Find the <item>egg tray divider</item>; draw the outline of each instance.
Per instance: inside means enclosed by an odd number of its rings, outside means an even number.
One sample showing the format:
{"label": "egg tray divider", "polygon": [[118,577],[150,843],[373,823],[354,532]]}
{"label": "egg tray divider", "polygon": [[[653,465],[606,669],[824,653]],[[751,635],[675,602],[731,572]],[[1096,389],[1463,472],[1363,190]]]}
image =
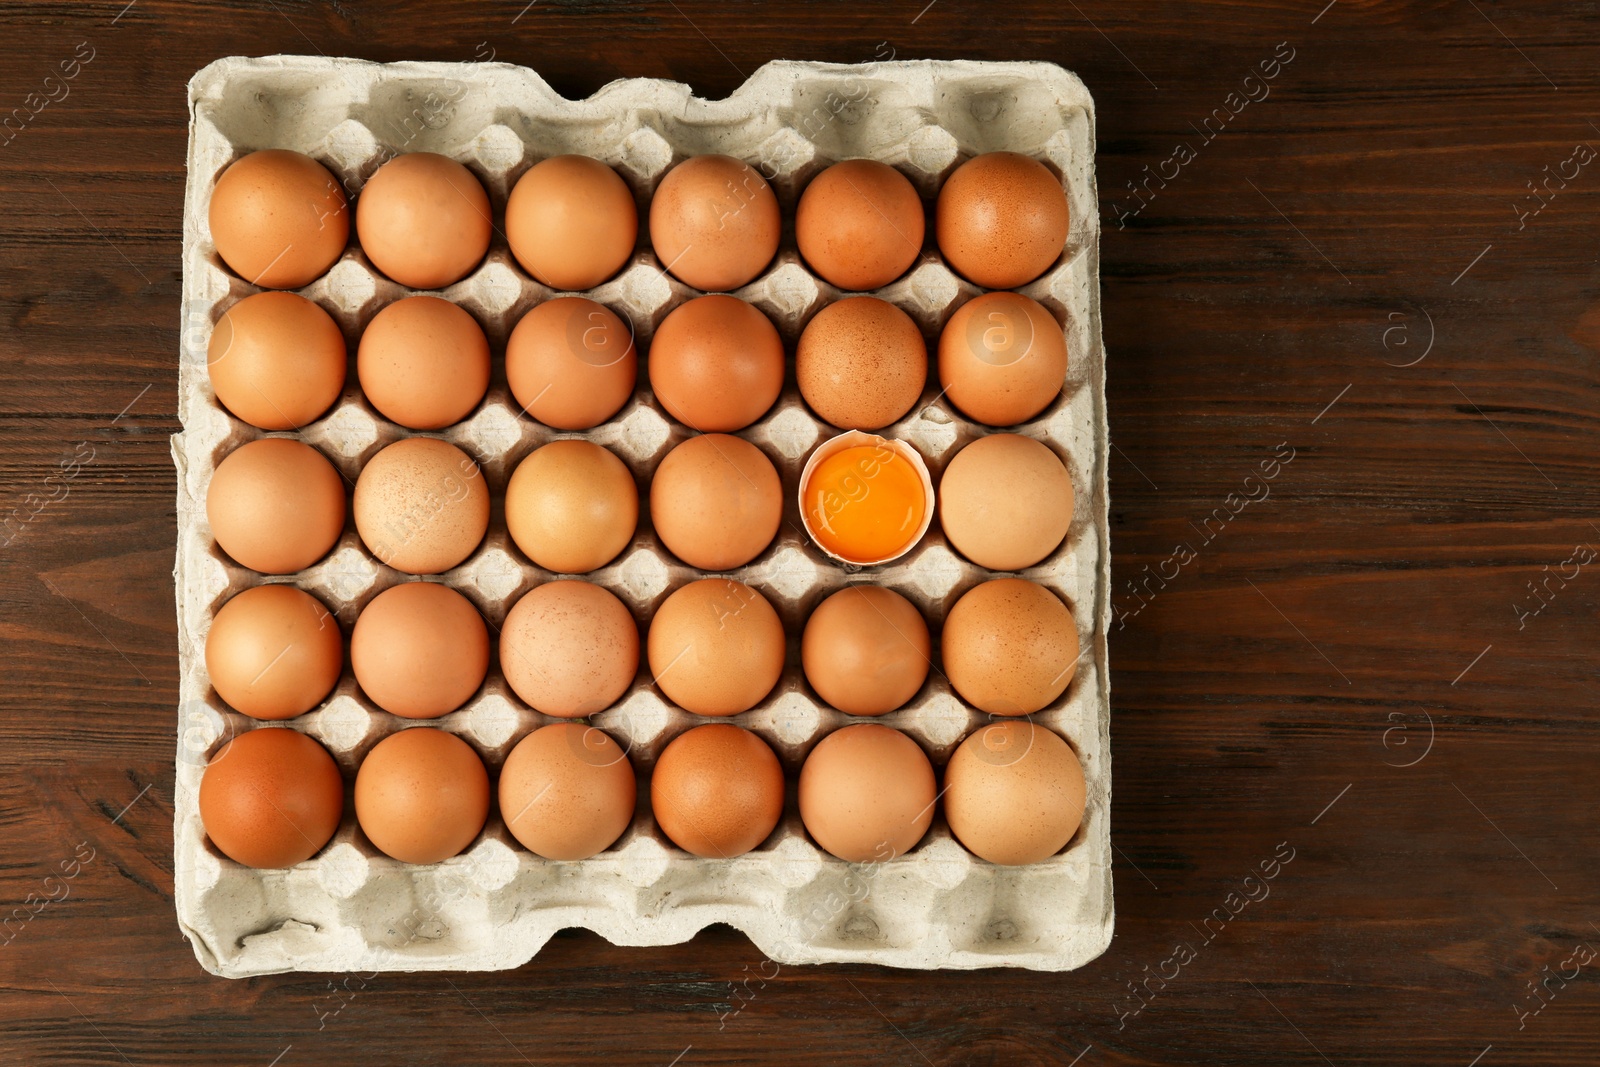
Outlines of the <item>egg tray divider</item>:
{"label": "egg tray divider", "polygon": [[[181,676],[175,796],[175,896],[179,923],[205,969],[228,978],[287,971],[493,970],[524,964],[561,928],[584,927],[619,945],[679,944],[712,922],[736,926],[777,963],[856,962],[911,968],[1075,968],[1101,954],[1113,934],[1109,752],[1107,442],[1099,296],[1093,100],[1077,76],[1047,63],[898,61],[863,65],[769,62],[726,100],[701,100],[679,82],[617,80],[584,101],[562,99],[533,70],[504,64],[374,63],[334,57],[222,58],[190,80],[190,136],[184,228],[180,432],[171,441],[177,476],[176,582]],[[653,762],[670,739],[704,721],[663,701],[644,664],[624,699],[591,719],[629,749],[641,784],[635,820],[611,849],[584,862],[548,862],[519,847],[494,810],[481,836],[455,859],[413,867],[382,856],[358,830],[349,791],[361,757],[382,738],[406,726],[436,725],[472,743],[494,774],[516,741],[548,721],[516,699],[493,662],[484,688],[462,709],[428,724],[399,719],[369,703],[347,667],[332,696],[310,714],[271,727],[303,730],[329,748],[347,781],[345,819],[326,849],[293,869],[261,872],[228,861],[206,841],[197,805],[204,762],[232,736],[260,725],[224,706],[208,682],[203,645],[213,614],[236,592],[264,581],[288,581],[325,601],[347,634],[362,606],[406,576],[377,563],[348,524],[331,555],[295,576],[259,576],[232,563],[211,537],[203,502],[215,465],[236,446],[266,434],[229,416],[211,392],[204,354],[215,320],[254,289],[225,269],[208,235],[208,207],[217,174],[238,155],[265,147],[296,149],[320,160],[353,192],[392,153],[428,150],[463,161],[487,185],[498,225],[486,262],[441,294],[469,309],[489,334],[495,369],[487,400],[465,421],[438,434],[479,458],[494,499],[488,537],[464,563],[440,578],[475,602],[497,633],[511,603],[551,575],[533,566],[507,537],[502,496],[511,469],[542,442],[583,435],[615,451],[633,470],[646,500],[650,471],[687,434],[651,398],[643,364],[636,393],[614,419],[584,435],[559,434],[520,415],[504,380],[504,340],[523,312],[553,295],[514,264],[499,224],[510,187],[537,160],[568,151],[597,157],[619,170],[642,206],[668,167],[687,156],[718,151],[748,160],[770,177],[786,228],[775,263],[737,293],[776,322],[791,358],[780,402],[744,435],[776,462],[784,482],[785,520],[777,542],[733,576],[763,591],[782,615],[789,641],[786,671],[772,695],[734,719],[772,744],[786,770],[786,811],[775,833],[752,853],[729,860],[702,860],[673,847],[650,819],[648,781]],[[1063,176],[1072,222],[1064,257],[1024,290],[1062,321],[1071,357],[1063,395],[1018,431],[1047,443],[1070,469],[1078,510],[1064,545],[1024,575],[1053,589],[1072,606],[1084,652],[1069,691],[1033,719],[1065,736],[1080,754],[1088,781],[1085,822],[1067,849],[1044,863],[1006,869],[973,857],[954,840],[941,814],[917,849],[883,864],[845,864],[809,841],[796,809],[796,774],[807,752],[825,733],[854,721],[881,721],[917,739],[939,771],[964,736],[989,720],[957,699],[937,668],[909,706],[876,720],[854,720],[822,704],[804,684],[797,647],[804,620],[823,597],[853,581],[879,581],[915,601],[934,630],[964,591],[992,576],[949,549],[937,524],[909,555],[881,568],[841,568],[801,535],[795,481],[811,448],[836,432],[809,414],[795,387],[791,353],[805,321],[840,292],[809,273],[794,248],[793,210],[804,183],[836,159],[867,156],[897,166],[927,200],[964,158],[1004,148],[1047,161]],[[410,292],[379,274],[360,253],[352,226],[351,245],[327,274],[300,291],[335,316],[351,348],[348,386],[331,412],[294,435],[320,449],[351,482],[373,453],[411,433],[381,418],[361,396],[354,369],[355,340],[375,312]],[[662,549],[641,506],[641,527],[628,550],[588,578],[618,594],[643,626],[670,591],[702,576]],[[666,313],[699,293],[659,271],[642,217],[639,245],[622,274],[587,293],[632,322],[643,347]],[[981,292],[942,265],[931,228],[917,265],[878,294],[909,312],[932,343],[956,306]],[[929,388],[911,413],[884,433],[917,446],[936,477],[960,446],[987,432],[941,399],[931,363]]]}

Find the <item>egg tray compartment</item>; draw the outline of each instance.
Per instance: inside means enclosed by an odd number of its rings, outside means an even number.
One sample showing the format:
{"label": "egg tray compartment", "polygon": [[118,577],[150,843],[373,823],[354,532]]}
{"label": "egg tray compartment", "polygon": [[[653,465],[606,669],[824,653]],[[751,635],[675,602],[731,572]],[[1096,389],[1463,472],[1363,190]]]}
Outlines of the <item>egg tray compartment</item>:
{"label": "egg tray compartment", "polygon": [[[618,944],[678,944],[712,922],[734,925],[777,963],[845,961],[918,968],[1075,968],[1102,953],[1111,936],[1107,489],[1092,100],[1077,77],[1051,64],[916,61],[858,65],[770,62],[725,101],[697,100],[683,84],[645,79],[614,82],[582,102],[559,98],[533,70],[501,64],[373,63],[319,56],[218,60],[192,78],[180,393],[177,586],[181,677],[175,816],[177,917],[205,969],[229,978],[284,971],[469,970],[513,968],[530,959],[559,928],[585,927]],[[748,565],[726,573],[762,591],[783,617],[789,649],[782,681],[757,707],[731,719],[772,744],[786,771],[786,811],[772,837],[746,856],[706,861],[675,848],[649,815],[649,771],[669,740],[706,720],[670,705],[652,685],[646,663],[620,702],[589,720],[627,747],[641,783],[634,823],[608,851],[585,861],[549,862],[522,849],[493,810],[482,835],[458,857],[431,866],[406,865],[380,854],[358,829],[348,791],[362,756],[395,729],[431,725],[463,736],[496,772],[515,742],[550,719],[522,704],[492,661],[485,687],[460,710],[428,723],[397,718],[369,702],[347,668],[332,696],[311,713],[279,725],[315,736],[336,758],[348,784],[344,823],[319,855],[286,871],[251,870],[224,857],[204,838],[197,793],[206,760],[235,734],[262,725],[225,707],[207,681],[203,644],[214,613],[236,592],[264,581],[287,581],[320,597],[348,630],[367,601],[407,576],[376,562],[348,523],[331,555],[296,576],[261,576],[236,565],[216,545],[205,517],[205,492],[217,462],[262,432],[228,415],[211,392],[204,356],[214,322],[231,304],[256,291],[225,268],[210,241],[206,212],[217,175],[237,156],[265,146],[301,150],[325,163],[352,193],[392,153],[435,150],[464,162],[486,184],[498,224],[486,262],[440,294],[466,307],[487,330],[495,363],[488,398],[468,419],[437,434],[480,460],[494,502],[486,541],[441,580],[470,597],[497,633],[511,604],[551,574],[532,565],[507,536],[502,499],[511,469],[547,440],[582,436],[614,450],[641,486],[641,525],[631,545],[611,564],[585,577],[618,594],[643,627],[669,592],[704,575],[668,554],[648,525],[648,479],[662,457],[689,434],[652,400],[644,361],[635,395],[612,420],[584,434],[558,433],[521,415],[504,381],[504,340],[523,312],[553,295],[514,263],[499,225],[510,186],[537,160],[567,151],[591,155],[617,168],[643,208],[666,169],[686,156],[720,151],[759,165],[778,195],[786,227],[777,259],[757,280],[735,292],[772,317],[791,356],[784,392],[772,411],[740,435],[762,448],[783,476],[786,514],[777,541]],[[791,353],[806,321],[842,293],[810,274],[793,246],[793,209],[805,182],[836,159],[865,156],[896,165],[927,200],[965,157],[1004,148],[1047,160],[1063,177],[1073,220],[1064,257],[1024,291],[1062,321],[1071,357],[1063,395],[1019,432],[1046,442],[1069,468],[1078,511],[1064,544],[1024,576],[1048,585],[1072,606],[1084,654],[1069,690],[1033,719],[1066,737],[1081,756],[1088,786],[1084,823],[1066,850],[1038,865],[1000,868],[970,855],[939,816],[918,848],[884,864],[847,864],[812,845],[797,814],[796,777],[806,754],[828,732],[854,721],[879,721],[915,737],[940,770],[964,736],[990,719],[958,700],[937,666],[939,623],[964,591],[992,576],[951,551],[936,523],[910,554],[888,565],[856,569],[831,562],[801,533],[796,479],[812,447],[838,432],[810,414],[795,386]],[[852,719],[817,700],[799,670],[798,639],[808,614],[827,594],[856,581],[888,585],[918,604],[933,631],[936,670],[908,706],[875,720]],[[351,484],[374,453],[411,432],[382,419],[360,394],[352,358],[361,329],[383,306],[412,292],[378,274],[361,253],[352,242],[328,274],[301,290],[338,320],[352,352],[346,392],[326,416],[295,434],[327,455]],[[642,224],[638,247],[622,274],[586,293],[632,322],[643,350],[665,314],[699,293],[660,271]],[[943,266],[930,229],[921,257],[908,274],[875,294],[907,310],[935,349],[940,327],[962,302],[981,292]],[[883,433],[915,445],[936,477],[961,446],[992,430],[964,419],[931,382],[913,411]]]}

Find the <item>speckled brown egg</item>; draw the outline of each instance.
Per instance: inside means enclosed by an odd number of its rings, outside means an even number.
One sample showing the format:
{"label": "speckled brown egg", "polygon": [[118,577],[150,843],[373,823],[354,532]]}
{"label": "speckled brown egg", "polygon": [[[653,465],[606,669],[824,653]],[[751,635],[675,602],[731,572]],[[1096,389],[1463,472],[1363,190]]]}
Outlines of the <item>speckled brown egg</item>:
{"label": "speckled brown egg", "polygon": [[649,217],[651,243],[660,266],[690,286],[707,292],[726,292],[752,281],[772,260],[778,248],[781,225],[779,206],[771,187],[757,171],[741,161],[725,155],[701,155],[684,160],[667,173],[652,196]]}
{"label": "speckled brown egg", "polygon": [[916,404],[926,381],[928,360],[926,342],[911,317],[894,305],[873,297],[855,297],[831,303],[814,316],[803,331],[796,352],[796,373],[802,396],[819,416],[841,429],[873,430],[884,427],[905,415]]}
{"label": "speckled brown egg", "polygon": [[795,224],[798,249],[808,264],[826,281],[846,290],[872,290],[888,284],[906,272],[917,259],[923,244],[925,221],[922,202],[911,182],[897,170],[881,162],[856,158],[831,165],[810,182],[799,200]]}
{"label": "speckled brown egg", "polygon": [[255,868],[288,868],[311,858],[333,837],[343,813],[344,784],[335,761],[317,741],[291,728],[270,727],[251,730],[232,739],[211,758],[201,780],[198,805],[205,831],[214,846],[233,861]]}
{"label": "speckled brown egg", "polygon": [[438,289],[464,278],[485,257],[492,229],[489,198],[478,178],[462,164],[437,153],[413,152],[395,156],[378,168],[364,186],[356,203],[356,227],[361,248],[377,269],[400,284],[415,289]]}
{"label": "speckled brown egg", "polygon": [[586,581],[562,580],[539,585],[520,598],[508,613],[500,637],[500,665],[506,679],[518,696],[542,714],[571,718],[595,714],[614,704],[630,687],[640,662],[639,630],[628,608],[610,591]]}
{"label": "speckled brown egg", "polygon": [[434,718],[458,709],[480,689],[489,664],[489,634],[482,616],[465,596],[438,582],[416,581],[390,587],[368,603],[357,619],[351,639],[351,663],[361,689],[379,708],[412,720]]}
{"label": "speckled brown egg", "polygon": [[743,439],[722,433],[693,436],[677,446],[659,463],[650,487],[650,513],[653,526],[668,550],[694,568],[719,572],[741,566],[760,554],[776,537],[782,517],[783,503],[780,477],[774,465],[759,448]]}
{"label": "speckled brown egg", "polygon": [[938,195],[935,220],[937,243],[949,266],[975,284],[990,289],[1011,289],[1026,284],[1043,274],[1063,252],[1069,228],[1069,208],[1060,180],[1043,163],[1013,152],[994,152],[975,157],[958,167],[946,180]]}
{"label": "speckled brown egg", "polygon": [[373,456],[358,477],[353,499],[354,521],[364,543],[381,562],[410,574],[435,574],[450,569],[465,560],[481,542],[487,529],[490,503],[488,488],[476,463],[462,450],[442,440],[417,436],[394,442]]}
{"label": "speckled brown egg", "polygon": [[506,346],[507,381],[517,402],[533,418],[557,429],[573,431],[589,429],[614,416],[630,398],[637,380],[638,358],[631,324],[603,305],[582,297],[559,297],[535,306],[515,325]]}
{"label": "speckled brown egg", "polygon": [[776,611],[761,593],[733,579],[711,578],[695,581],[675,591],[661,604],[649,626],[646,654],[656,683],[669,700],[696,714],[721,717],[737,714],[757,705],[773,688],[781,675],[785,657],[785,635]]}
{"label": "speckled brown egg", "polygon": [[904,733],[879,724],[855,724],[830,733],[808,754],[799,778],[799,807],[806,829],[821,848],[848,862],[881,862],[903,854],[919,843],[931,824],[936,797],[936,781],[932,765],[921,748]]}
{"label": "speckled brown egg", "polygon": [[490,374],[490,351],[482,328],[470,313],[452,302],[430,296],[415,296],[394,302],[378,312],[363,331],[358,348],[358,375],[363,392],[380,414],[402,426],[420,430],[440,429],[460,421],[475,409],[487,391]]}
{"label": "speckled brown egg", "polygon": [[211,237],[219,255],[234,272],[252,284],[271,289],[301,288],[325,273],[342,254],[348,239],[350,221],[345,194],[331,172],[309,156],[287,150],[269,149],[247,154],[229,166],[216,181],[208,213]]}
{"label": "speckled brown egg", "polygon": [[244,590],[228,601],[215,615],[205,641],[205,661],[211,684],[229,706],[256,719],[281,720],[299,716],[317,706],[335,687],[343,666],[342,634],[338,624],[318,598],[287,584],[269,584]]}
{"label": "speckled brown egg", "polygon": [[814,610],[806,624],[800,648],[806,678],[824,701],[849,715],[879,716],[899,708],[914,696],[925,681],[931,665],[931,642],[928,628],[919,610],[906,598],[886,587],[865,584],[849,586],[829,596]]}
{"label": "speckled brown egg", "polygon": [[1065,537],[1072,521],[1075,501],[1070,474],[1055,453],[1040,441],[1012,434],[995,434],[978,439],[965,447],[948,464],[939,485],[939,515],[944,532],[954,548],[976,564],[989,570],[1012,571],[1032,566],[1047,557]]}
{"label": "speckled brown egg", "polygon": [[1040,584],[1022,579],[1006,578],[981,583],[962,596],[950,611],[944,623],[941,646],[944,671],[959,696],[983,712],[1008,716],[1030,714],[1046,707],[1064,692],[1075,674],[1080,651],[1078,632],[1070,611],[1058,596]]}
{"label": "speckled brown egg", "polygon": [[507,240],[518,262],[539,282],[558,290],[574,291],[592,288],[618,272],[632,255],[637,237],[638,216],[632,193],[617,172],[598,160],[580,155],[558,155],[538,162],[518,179],[507,204],[505,224]]}
{"label": "speckled brown egg", "polygon": [[671,417],[700,432],[732,432],[754,423],[773,406],[782,388],[785,362],[782,340],[772,322],[756,307],[729,295],[712,295],[691,300],[675,309],[660,323],[651,344],[648,362],[649,379],[656,398]]}
{"label": "speckled brown egg", "polygon": [[542,727],[521,740],[507,758],[500,775],[498,790],[500,812],[513,836],[534,854],[553,860],[581,860],[602,852],[618,839],[631,822],[637,795],[637,782],[626,752],[606,733],[585,723],[558,723]]}
{"label": "speckled brown egg", "polygon": [[731,724],[719,723],[697,727],[678,736],[660,753],[651,778],[651,804],[656,824],[675,844],[694,855],[710,859],[731,858],[751,851],[770,836],[782,814],[784,799],[783,769],[770,747],[756,734]]}
{"label": "speckled brown egg", "polygon": [[513,541],[538,566],[559,573],[586,573],[609,563],[631,543],[638,522],[639,494],[631,473],[616,455],[591,441],[558,439],[533,451],[518,465],[508,484],[505,501],[506,522]]}
{"label": "speckled brown egg", "polygon": [[1086,798],[1086,780],[1078,757],[1067,742],[1047,728],[1027,720],[992,723],[969,736],[955,751],[945,770],[943,804],[950,828],[962,845],[981,858],[1000,865],[1018,865],[1042,862],[1066,847],[1082,822]]}
{"label": "speckled brown egg", "polygon": [[479,835],[487,817],[490,799],[489,777],[482,761],[472,747],[458,737],[428,726],[404,729],[381,740],[366,756],[359,767],[354,790],[356,813],[362,831],[376,848],[395,859],[414,864],[435,864],[460,853]]}
{"label": "speckled brown egg", "polygon": [[316,304],[294,293],[266,292],[249,296],[231,306],[217,322],[208,345],[207,370],[217,399],[239,418],[262,429],[278,431],[297,429],[321,417],[338,398],[345,382],[347,357],[344,336],[330,315]]}
{"label": "speckled brown egg", "polygon": [[207,493],[207,516],[213,535],[222,549],[240,565],[262,573],[283,574],[301,571],[328,554],[344,527],[346,504],[343,478],[321,453],[302,442],[281,438],[265,438],[239,446],[215,468]]}
{"label": "speckled brown egg", "polygon": [[993,426],[1011,426],[1028,420],[1046,408],[1062,391],[1069,359],[1063,331],[1050,312],[1034,300],[1016,293],[987,293],[964,303],[951,317],[941,332],[939,343],[939,376],[947,398],[961,411],[975,420]]}

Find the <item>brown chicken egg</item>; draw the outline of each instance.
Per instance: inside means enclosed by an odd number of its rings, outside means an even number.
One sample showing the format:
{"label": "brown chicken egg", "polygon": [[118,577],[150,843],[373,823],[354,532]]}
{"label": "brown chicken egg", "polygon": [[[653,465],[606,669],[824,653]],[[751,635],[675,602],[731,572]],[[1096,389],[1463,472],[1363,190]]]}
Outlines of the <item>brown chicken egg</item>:
{"label": "brown chicken egg", "polygon": [[1062,329],[1048,310],[1034,300],[1013,292],[984,293],[959,307],[946,324],[939,339],[939,375],[947,397],[967,416],[991,426],[1012,426],[1041,413],[1062,391],[1069,358]]}
{"label": "brown chicken egg", "polygon": [[585,723],[558,723],[542,727],[522,739],[507,757],[498,782],[499,808],[509,830],[523,846],[543,858],[555,860],[581,860],[604,851],[618,839],[631,822],[637,795],[637,782],[626,752],[606,733]]}
{"label": "brown chicken egg", "polygon": [[884,427],[905,415],[920,397],[927,378],[927,344],[913,320],[897,306],[873,297],[855,297],[831,303],[815,315],[803,331],[796,350],[796,374],[803,398],[821,418],[842,429],[872,430]]}
{"label": "brown chicken egg", "polygon": [[344,527],[346,508],[344,483],[338,471],[320,452],[296,440],[266,437],[238,447],[215,468],[207,493],[207,516],[213,535],[222,549],[240,565],[262,573],[283,574],[301,571],[329,553]]}
{"label": "brown chicken egg", "polygon": [[1063,693],[1074,677],[1080,652],[1078,632],[1069,608],[1053,592],[1041,585],[1024,579],[1007,578],[988,581],[966,592],[950,611],[942,628],[941,643],[944,671],[959,696],[981,711],[1002,716],[1026,715],[1043,709]]}
{"label": "brown chicken egg", "polygon": [[732,432],[752,424],[770,409],[778,397],[783,384],[785,359],[782,341],[772,322],[752,305],[729,295],[710,295],[691,300],[672,311],[656,330],[648,358],[649,379],[656,398],[671,417],[700,432]]}
{"label": "brown chicken egg", "polygon": [[414,727],[388,736],[371,749],[359,767],[354,790],[356,813],[362,831],[376,848],[393,858],[411,864],[436,864],[460,853],[477,837],[487,818],[490,799],[489,778],[483,762],[473,748],[458,737],[431,727]]}
{"label": "brown chicken egg", "polygon": [[591,441],[558,439],[535,450],[516,467],[507,487],[505,501],[506,522],[513,541],[537,566],[559,573],[586,573],[609,563],[631,543],[638,521],[639,493],[630,471],[616,455]]}
{"label": "brown chicken egg", "polygon": [[1037,440],[1012,434],[994,434],[974,441],[961,450],[947,466],[938,491],[940,522],[952,546],[973,562],[989,570],[1014,571],[1038,564],[1062,542],[1072,522],[1075,498],[1070,475],[1053,450]]}
{"label": "brown chicken egg", "polygon": [[392,303],[378,312],[363,331],[358,348],[358,374],[363,392],[380,414],[403,427],[433,431],[459,422],[475,409],[487,391],[490,374],[490,352],[483,330],[471,314],[452,302],[430,296],[415,296]]}
{"label": "brown chicken egg", "polygon": [[906,272],[920,255],[926,226],[922,202],[911,182],[893,167],[869,159],[852,159],[833,164],[812,180],[799,200],[795,224],[798,249],[808,264],[825,280],[845,290],[880,289]]}
{"label": "brown chicken egg", "polygon": [[805,626],[801,648],[805,677],[825,702],[849,715],[880,716],[902,706],[921,689],[931,665],[931,642],[928,627],[918,609],[903,596],[883,586],[852,585],[829,596],[813,612]]}
{"label": "brown chicken egg", "polygon": [[331,172],[309,156],[286,150],[269,149],[250,153],[231,164],[216,181],[209,208],[209,228],[218,254],[233,271],[252,284],[271,289],[301,288],[325,273],[342,254],[348,239],[350,221],[345,194]]}
{"label": "brown chicken egg", "polygon": [[637,237],[638,216],[631,190],[613,169],[598,160],[579,155],[558,155],[539,162],[521,176],[512,191],[506,207],[506,235],[515,258],[538,281],[554,289],[570,291],[590,289],[617,273],[632,255]]}
{"label": "brown chicken egg", "polygon": [[774,688],[782,672],[785,658],[785,639],[782,622],[763,594],[733,579],[706,578],[676,589],[659,607],[648,628],[647,657],[656,683],[668,699],[695,714],[718,717],[735,715],[756,705]]}
{"label": "brown chicken egg", "polygon": [[464,278],[485,257],[492,229],[489,198],[478,178],[465,166],[438,153],[414,152],[395,156],[378,168],[361,191],[356,207],[356,227],[361,248],[379,271],[402,285],[416,289],[438,289]]}
{"label": "brown chicken egg", "polygon": [[1062,253],[1069,231],[1069,208],[1060,180],[1043,163],[1013,152],[992,152],[972,158],[952,172],[938,194],[935,223],[938,245],[950,267],[979,286],[991,289],[1012,289],[1034,280],[1047,270]]}
{"label": "brown chicken egg", "polygon": [[668,453],[655,471],[650,490],[650,516],[655,529],[667,549],[694,568],[722,572],[745,564],[762,552],[776,536],[782,518],[783,498],[780,478],[774,465],[759,448],[741,438],[722,434],[707,434],[688,438]]}
{"label": "brown chicken egg", "polygon": [[317,706],[335,687],[343,666],[343,647],[340,626],[316,597],[286,584],[270,584],[246,589],[229,600],[216,614],[206,638],[205,657],[208,675],[219,696],[231,707],[258,720],[281,720],[298,716]]}
{"label": "brown chicken egg", "polygon": [[771,835],[781,817],[784,800],[783,768],[772,750],[758,735],[729,723],[703,725],[679,735],[660,753],[651,778],[651,804],[656,824],[678,847],[703,858],[733,858],[754,849]]}
{"label": "brown chicken egg", "polygon": [[293,729],[271,727],[251,730],[232,739],[211,758],[201,780],[198,803],[204,830],[214,846],[233,861],[255,868],[288,868],[311,858],[333,837],[343,814],[344,784],[335,761],[317,741]]}
{"label": "brown chicken egg", "polygon": [[779,207],[772,189],[757,171],[741,161],[725,155],[703,155],[686,159],[668,172],[656,189],[650,205],[649,224],[652,247],[662,267],[690,286],[708,292],[726,292],[752,281],[772,260],[778,248],[781,225]]}
{"label": "brown chicken egg", "polygon": [[500,666],[511,689],[539,713],[573,719],[597,713],[614,704],[630,687],[640,662],[639,630],[628,608],[605,588],[585,581],[561,580],[538,585],[515,603],[508,614],[500,635]]}
{"label": "brown chicken egg", "polygon": [[356,679],[367,696],[382,709],[410,719],[432,719],[458,709],[480,689],[489,664],[489,638],[486,624],[474,605],[465,596],[438,582],[416,581],[390,587],[368,603],[357,619],[351,640],[351,662]]}
{"label": "brown chicken egg", "polygon": [[603,305],[582,297],[560,297],[537,305],[519,320],[506,345],[506,368],[508,383],[517,402],[530,416],[556,429],[572,431],[591,429],[615,415],[631,396],[636,382],[638,359],[631,324]]}
{"label": "brown chicken egg", "polygon": [[337,400],[345,382],[347,357],[344,336],[327,311],[295,293],[265,292],[249,296],[231,306],[216,323],[208,347],[208,374],[218,400],[240,419],[263,429],[277,431],[298,429],[322,416]]}
{"label": "brown chicken egg", "polygon": [[945,769],[943,807],[952,832],[964,847],[981,858],[999,865],[1020,865],[1040,862],[1056,854],[1071,841],[1083,819],[1087,786],[1080,761],[1069,744],[1047,728],[1024,719],[990,724],[973,733],[958,747]]}
{"label": "brown chicken egg", "polygon": [[879,724],[857,724],[841,728],[825,736],[808,755],[799,777],[799,807],[805,827],[821,848],[848,862],[880,862],[906,853],[922,839],[931,824],[937,792],[934,770],[924,751],[904,733]]}
{"label": "brown chicken egg", "polygon": [[363,541],[380,562],[410,574],[436,574],[452,568],[467,558],[483,539],[487,529],[490,505],[488,488],[477,465],[464,451],[444,441],[421,436],[396,441],[375,454],[358,476],[353,498],[354,522]]}

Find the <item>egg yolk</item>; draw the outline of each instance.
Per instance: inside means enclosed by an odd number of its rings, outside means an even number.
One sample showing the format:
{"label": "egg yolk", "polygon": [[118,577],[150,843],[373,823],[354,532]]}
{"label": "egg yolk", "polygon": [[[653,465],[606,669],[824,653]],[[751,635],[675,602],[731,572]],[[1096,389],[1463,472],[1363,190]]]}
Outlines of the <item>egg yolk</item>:
{"label": "egg yolk", "polygon": [[926,491],[918,472],[907,458],[884,445],[862,445],[842,449],[817,463],[804,488],[804,509],[812,534],[821,546],[839,558],[858,563],[871,563],[896,555],[916,539],[926,512]]}

